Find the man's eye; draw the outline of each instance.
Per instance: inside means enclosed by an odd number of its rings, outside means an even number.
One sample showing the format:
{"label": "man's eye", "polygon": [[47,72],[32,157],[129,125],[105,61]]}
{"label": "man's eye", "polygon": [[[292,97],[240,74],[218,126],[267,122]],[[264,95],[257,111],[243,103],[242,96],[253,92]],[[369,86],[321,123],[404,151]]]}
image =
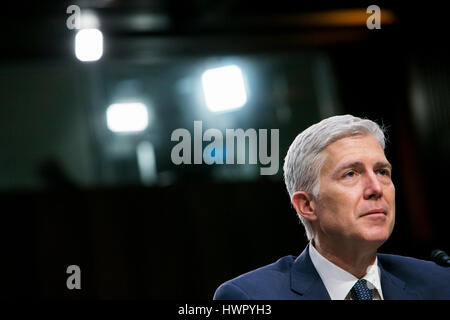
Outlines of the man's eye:
{"label": "man's eye", "polygon": [[385,176],[389,176],[390,174],[388,170],[382,169],[378,171],[381,175]]}
{"label": "man's eye", "polygon": [[354,177],[355,173],[354,171],[350,171],[348,172],[343,176],[346,177]]}

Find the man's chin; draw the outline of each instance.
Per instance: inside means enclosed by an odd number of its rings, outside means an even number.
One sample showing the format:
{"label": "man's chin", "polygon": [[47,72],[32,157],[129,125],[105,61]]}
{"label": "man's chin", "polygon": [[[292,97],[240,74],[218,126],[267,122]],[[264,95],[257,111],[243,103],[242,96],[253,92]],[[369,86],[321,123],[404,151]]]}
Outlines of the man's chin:
{"label": "man's chin", "polygon": [[387,241],[390,235],[390,232],[384,228],[368,228],[370,229],[363,230],[363,231],[360,235],[360,240],[372,246],[380,246],[385,242]]}
{"label": "man's chin", "polygon": [[387,233],[373,233],[369,234],[365,234],[362,238],[363,241],[370,245],[379,247],[387,241],[389,237],[389,234]]}

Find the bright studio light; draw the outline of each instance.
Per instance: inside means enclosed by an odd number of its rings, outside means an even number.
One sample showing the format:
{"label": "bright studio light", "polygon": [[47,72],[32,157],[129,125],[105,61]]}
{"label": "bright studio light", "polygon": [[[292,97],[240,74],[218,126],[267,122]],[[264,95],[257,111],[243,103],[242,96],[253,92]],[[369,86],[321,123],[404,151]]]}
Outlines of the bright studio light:
{"label": "bright studio light", "polygon": [[148,125],[148,113],[147,108],[144,104],[140,103],[121,103],[119,104],[113,104],[108,107],[107,112],[107,124],[109,129],[114,132],[137,132],[142,131],[146,129]]}
{"label": "bright studio light", "polygon": [[218,68],[210,69],[204,72],[202,76],[202,80],[203,90],[207,106],[210,110],[215,112],[231,110],[244,106],[247,101],[247,96],[242,73],[239,67],[233,65]]}
{"label": "bright studio light", "polygon": [[76,34],[75,41],[75,53],[77,58],[82,61],[95,61],[100,59],[103,53],[103,36],[101,31],[97,29],[82,29]]}

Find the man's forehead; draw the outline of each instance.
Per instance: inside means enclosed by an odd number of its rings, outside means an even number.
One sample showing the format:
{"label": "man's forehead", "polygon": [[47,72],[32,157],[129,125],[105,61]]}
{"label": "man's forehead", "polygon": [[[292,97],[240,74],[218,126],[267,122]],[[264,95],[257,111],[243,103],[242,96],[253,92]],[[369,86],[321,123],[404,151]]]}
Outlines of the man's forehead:
{"label": "man's forehead", "polygon": [[325,158],[324,161],[324,166],[330,167],[334,167],[342,165],[346,163],[359,162],[364,163],[368,161],[374,164],[378,162],[388,162],[384,152],[378,141],[372,136],[368,135],[366,136],[353,136],[340,139],[330,144],[323,150]]}
{"label": "man's forehead", "polygon": [[332,155],[336,155],[345,154],[349,152],[357,152],[361,150],[372,151],[378,151],[383,154],[385,154],[377,139],[371,135],[357,135],[355,136],[345,137],[337,140],[328,145],[328,146],[323,150]]}

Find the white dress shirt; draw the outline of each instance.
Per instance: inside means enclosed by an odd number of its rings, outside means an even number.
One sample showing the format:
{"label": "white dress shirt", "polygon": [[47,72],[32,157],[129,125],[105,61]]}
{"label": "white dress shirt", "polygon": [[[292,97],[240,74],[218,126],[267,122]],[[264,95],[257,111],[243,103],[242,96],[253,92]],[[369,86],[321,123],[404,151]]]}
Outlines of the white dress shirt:
{"label": "white dress shirt", "polygon": [[[351,300],[350,290],[358,280],[355,276],[334,264],[320,254],[314,247],[311,240],[309,247],[309,252],[312,262],[323,282],[327,290],[331,300]],[[380,273],[376,258],[374,263],[368,269],[368,271],[362,279],[366,280],[369,288],[373,289],[373,300],[383,300],[380,277]]]}

